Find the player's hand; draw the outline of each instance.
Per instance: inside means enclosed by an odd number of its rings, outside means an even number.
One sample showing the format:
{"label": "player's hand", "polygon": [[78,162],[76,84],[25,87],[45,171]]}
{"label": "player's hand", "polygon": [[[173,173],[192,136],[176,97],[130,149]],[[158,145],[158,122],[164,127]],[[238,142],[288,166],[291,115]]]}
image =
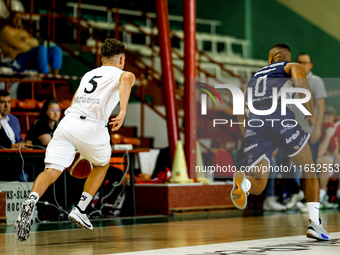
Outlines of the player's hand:
{"label": "player's hand", "polygon": [[314,121],[314,117],[312,116],[306,116],[305,119],[307,119],[308,122],[310,127],[313,127],[315,125]]}
{"label": "player's hand", "polygon": [[124,121],[126,113],[122,111],[114,118],[113,117],[109,123],[110,126],[111,124],[111,131],[114,132],[118,130],[119,130],[119,129],[122,125]]}

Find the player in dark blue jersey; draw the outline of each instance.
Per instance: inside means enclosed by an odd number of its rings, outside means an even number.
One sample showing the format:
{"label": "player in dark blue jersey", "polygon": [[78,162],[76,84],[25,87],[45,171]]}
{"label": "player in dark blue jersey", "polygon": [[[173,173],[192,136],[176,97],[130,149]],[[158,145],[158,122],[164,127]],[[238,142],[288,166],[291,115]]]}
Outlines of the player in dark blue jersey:
{"label": "player in dark blue jersey", "polygon": [[[299,91],[299,97],[303,100],[307,94],[311,92],[304,69],[300,64],[290,62],[291,58],[290,48],[284,44],[277,44],[270,49],[268,60],[269,65],[260,69],[254,75],[250,80],[246,89],[244,92],[247,104],[245,105],[248,110],[248,116],[238,116],[238,121],[245,124],[240,126],[244,139],[244,147],[243,149],[245,165],[243,169],[250,173],[247,179],[243,170],[234,174],[234,184],[231,193],[232,200],[236,207],[242,209],[246,207],[248,194],[260,195],[266,186],[270,169],[270,161],[273,152],[278,146],[282,147],[285,152],[302,171],[304,178],[304,188],[305,196],[309,213],[309,223],[306,236],[320,240],[331,240],[331,236],[325,231],[319,218],[319,185],[310,149],[308,142],[309,136],[295,120],[295,115],[291,107],[284,98],[293,98],[293,87],[305,89]],[[313,100],[306,98],[300,108],[305,108],[310,114],[305,117],[311,127],[314,125],[314,117]]]}

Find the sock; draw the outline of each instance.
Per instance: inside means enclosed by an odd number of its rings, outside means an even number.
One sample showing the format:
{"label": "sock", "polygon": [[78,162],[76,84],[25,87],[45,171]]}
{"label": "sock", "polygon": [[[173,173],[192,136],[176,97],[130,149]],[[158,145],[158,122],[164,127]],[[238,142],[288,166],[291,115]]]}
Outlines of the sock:
{"label": "sock", "polygon": [[87,207],[90,203],[92,199],[92,196],[89,194],[85,192],[83,192],[81,196],[80,200],[77,206],[81,209],[79,210],[85,211]]}
{"label": "sock", "polygon": [[35,204],[38,202],[39,198],[40,198],[38,193],[36,192],[31,192],[28,197],[29,199],[33,200]]}
{"label": "sock", "polygon": [[326,190],[324,189],[320,189],[320,201],[326,194]]}
{"label": "sock", "polygon": [[251,182],[247,179],[246,180],[246,187],[247,185],[246,191],[248,192],[250,190],[251,186]]}
{"label": "sock", "polygon": [[313,221],[315,223],[319,225],[319,202],[306,202],[309,214],[309,219]]}

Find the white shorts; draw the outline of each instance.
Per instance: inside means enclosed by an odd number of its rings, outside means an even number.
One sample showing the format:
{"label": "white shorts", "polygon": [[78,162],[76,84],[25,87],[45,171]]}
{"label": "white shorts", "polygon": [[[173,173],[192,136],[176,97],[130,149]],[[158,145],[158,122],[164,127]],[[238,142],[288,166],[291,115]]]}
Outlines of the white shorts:
{"label": "white shorts", "polygon": [[59,124],[53,135],[52,139],[49,143],[46,150],[45,161],[46,168],[53,168],[61,171],[70,166],[74,159],[76,152],[77,151],[95,166],[105,166],[110,161],[111,155],[110,137],[108,128],[94,121],[66,115]]}

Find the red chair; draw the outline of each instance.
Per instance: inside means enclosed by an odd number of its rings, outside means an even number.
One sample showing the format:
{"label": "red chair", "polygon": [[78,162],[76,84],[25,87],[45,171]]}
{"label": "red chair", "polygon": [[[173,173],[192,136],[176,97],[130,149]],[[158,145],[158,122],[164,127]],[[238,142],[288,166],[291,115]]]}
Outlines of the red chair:
{"label": "red chair", "polygon": [[40,101],[36,100],[36,105],[39,109],[43,109],[42,108],[46,100]]}
{"label": "red chair", "polygon": [[11,109],[15,109],[17,106],[17,101],[19,100],[15,99],[11,99]]}
{"label": "red chair", "polygon": [[131,144],[136,146],[140,146],[141,142],[140,139],[136,138],[127,137],[123,137],[122,142],[124,144]]}
{"label": "red chair", "polygon": [[32,99],[24,99],[23,101],[19,101],[19,99],[16,103],[16,105],[20,108],[26,110],[31,110],[35,109],[37,104],[36,105],[36,100]]}

